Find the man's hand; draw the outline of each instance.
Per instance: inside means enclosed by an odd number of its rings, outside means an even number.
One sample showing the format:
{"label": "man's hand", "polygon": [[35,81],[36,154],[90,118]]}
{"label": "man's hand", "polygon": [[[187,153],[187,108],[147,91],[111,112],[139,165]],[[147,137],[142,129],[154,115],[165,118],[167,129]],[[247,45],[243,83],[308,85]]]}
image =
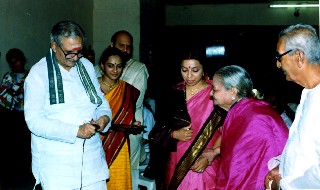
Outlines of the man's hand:
{"label": "man's hand", "polygon": [[99,119],[94,122],[92,123],[94,123],[100,126],[100,127],[95,130],[98,131],[103,131],[104,129],[110,121],[110,118],[108,116],[104,115],[105,116],[101,116]]}
{"label": "man's hand", "polygon": [[279,166],[275,168],[268,172],[268,173],[265,178],[264,184],[266,189],[269,190],[276,190],[280,187],[277,186],[280,184],[281,176],[279,173]]}
{"label": "man's hand", "polygon": [[79,128],[77,135],[79,138],[88,139],[92,137],[96,132],[96,130],[95,126],[94,126],[89,123],[84,123],[86,124],[81,125]]}
{"label": "man's hand", "polygon": [[86,123],[80,126],[77,135],[80,139],[81,138],[87,139],[92,137],[98,131],[103,131],[106,126],[110,121],[109,117],[107,116],[101,116],[98,120],[94,121],[90,121],[89,123]]}

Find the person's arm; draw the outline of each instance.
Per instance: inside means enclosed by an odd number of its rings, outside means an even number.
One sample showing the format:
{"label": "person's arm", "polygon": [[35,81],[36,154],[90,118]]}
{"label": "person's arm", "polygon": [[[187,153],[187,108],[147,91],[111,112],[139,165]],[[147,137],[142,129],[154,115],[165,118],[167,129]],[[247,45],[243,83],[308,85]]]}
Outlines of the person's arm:
{"label": "person's arm", "polygon": [[320,180],[319,176],[320,176],[319,153],[318,155],[318,164],[316,165],[314,165],[307,170],[301,175],[289,176],[281,179],[280,181],[280,185],[282,189],[320,189]]}
{"label": "person's arm", "polygon": [[144,114],[144,122],[143,122],[145,126],[146,126],[145,131],[143,135],[143,139],[148,140],[148,137],[150,132],[154,126],[155,124],[155,122],[152,112],[145,107],[143,108]]}
{"label": "person's arm", "polygon": [[[100,106],[89,102],[88,97],[80,80],[78,74],[75,69],[71,71],[74,78],[70,80],[67,79],[63,81],[65,103],[50,104],[49,99],[49,86],[47,69],[45,59],[34,65],[25,81],[25,117],[28,127],[33,134],[47,139],[69,143],[73,143],[77,140],[79,129],[84,124],[92,120],[100,124],[101,128],[107,130],[108,126],[104,127],[111,122],[106,117],[111,118],[111,111],[108,103],[103,97],[102,92],[98,89],[97,94],[101,97],[102,103]],[[91,64],[91,67],[86,67],[91,78],[93,77],[97,80],[95,76],[91,76],[94,71],[91,62],[85,63],[84,61],[85,66]],[[93,81],[95,88],[99,88],[99,84],[97,81]]]}
{"label": "person's arm", "polygon": [[141,121],[141,125],[145,125],[143,123],[143,104],[145,93],[147,89],[147,83],[149,74],[148,73],[146,66],[143,66],[139,71],[136,76],[132,84],[135,87],[140,91],[140,94],[138,99],[136,103],[136,108],[135,117],[137,121]]}
{"label": "person's arm", "polygon": [[[312,100],[308,103],[300,104],[297,110],[298,120],[300,124],[297,128],[299,129],[299,141],[296,141],[294,145],[302,145],[299,147],[293,145],[294,151],[292,149],[286,150],[286,160],[296,156],[300,156],[301,160],[298,164],[302,166],[309,166],[307,167],[301,167],[294,170],[290,175],[282,176],[282,179],[280,181],[280,185],[282,189],[320,189],[320,134],[320,130],[319,126],[320,120],[320,112],[318,111],[320,103],[318,96],[314,96]],[[301,115],[303,113],[303,109],[309,113]],[[309,104],[310,107],[306,106],[307,108],[301,105],[305,105]],[[287,167],[291,167],[293,166],[287,165],[283,165]],[[309,158],[304,161],[303,157]],[[292,140],[289,138],[288,143]],[[281,162],[280,164],[280,170],[281,168]],[[288,154],[290,156],[288,159]],[[285,163],[289,163],[289,161]]]}
{"label": "person's arm", "polygon": [[107,132],[111,125],[112,113],[110,106],[104,95],[100,89],[100,84],[99,84],[95,69],[90,62],[89,65],[86,61],[86,67],[87,71],[89,74],[98,96],[101,98],[102,102],[102,104],[96,108],[96,118],[94,118],[94,122],[100,126],[101,127],[97,130],[103,132]]}
{"label": "person's arm", "polygon": [[[70,124],[66,124],[66,123],[54,118],[48,117],[48,113],[45,111],[45,107],[49,106],[49,94],[47,70],[46,66],[42,65],[36,65],[31,69],[29,74],[25,81],[24,86],[24,109],[25,119],[30,130],[32,134],[51,140],[65,142],[70,143],[74,143],[77,137],[78,130],[80,124],[76,123]],[[57,108],[62,105],[52,105],[53,108]],[[68,113],[70,118],[73,113]]]}
{"label": "person's arm", "polygon": [[203,151],[202,156],[206,158],[208,161],[210,166],[211,164],[212,163],[214,159],[218,157],[220,153],[221,137],[220,135],[214,144],[212,148],[208,148]]}
{"label": "person's arm", "polygon": [[191,127],[191,123],[190,125],[177,130],[172,130],[170,134],[171,138],[176,139],[180,141],[187,141],[191,139],[193,134],[193,131]]}

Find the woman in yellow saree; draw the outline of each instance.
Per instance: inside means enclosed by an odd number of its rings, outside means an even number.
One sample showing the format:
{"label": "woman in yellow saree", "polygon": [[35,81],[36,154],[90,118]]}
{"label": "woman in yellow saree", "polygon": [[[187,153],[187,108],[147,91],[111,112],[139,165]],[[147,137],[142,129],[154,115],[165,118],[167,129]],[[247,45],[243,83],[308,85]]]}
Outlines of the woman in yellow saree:
{"label": "woman in yellow saree", "polygon": [[130,190],[132,189],[129,148],[129,132],[124,130],[120,130],[120,126],[129,127],[133,124],[139,125],[141,123],[134,120],[136,102],[139,96],[139,90],[124,81],[119,80],[123,70],[126,57],[121,51],[116,48],[107,48],[103,52],[99,62],[101,68],[103,72],[102,76],[98,78],[101,88],[101,89],[109,103],[112,113],[112,125],[108,132],[101,135],[102,142],[110,172],[110,178],[107,182],[107,186],[108,190],[113,190],[117,189]]}

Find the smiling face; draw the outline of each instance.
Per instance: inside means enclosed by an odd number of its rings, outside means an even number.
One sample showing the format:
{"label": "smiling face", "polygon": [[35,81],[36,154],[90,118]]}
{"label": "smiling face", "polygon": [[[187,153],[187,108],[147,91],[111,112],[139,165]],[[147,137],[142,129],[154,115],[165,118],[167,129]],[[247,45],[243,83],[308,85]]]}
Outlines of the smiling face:
{"label": "smiling face", "polygon": [[83,48],[82,39],[79,37],[71,37],[67,38],[63,37],[62,40],[62,45],[60,46],[58,46],[58,44],[54,42],[51,43],[51,47],[54,52],[55,52],[56,56],[56,58],[59,64],[68,71],[73,67],[74,67],[80,56],[76,55],[72,58],[68,59],[66,58],[65,54],[72,53],[78,54],[82,49]]}
{"label": "smiling face", "polygon": [[197,84],[201,81],[202,81],[202,78],[204,75],[203,67],[202,66],[198,60],[190,59],[186,60],[183,60],[181,64],[181,74],[184,80],[188,86],[193,86]]}
{"label": "smiling face", "polygon": [[[278,68],[282,69],[286,77],[286,80],[289,81],[295,81],[297,76],[298,76],[298,71],[297,73],[298,66],[296,62],[295,57],[297,52],[296,51],[292,51],[294,52],[293,56],[290,56],[289,53],[284,55],[278,60],[277,60],[276,64]],[[280,54],[287,52],[285,48],[285,41],[282,39],[280,39],[277,44],[277,52]]]}
{"label": "smiling face", "polygon": [[218,75],[214,75],[212,83],[212,88],[211,95],[213,98],[215,106],[216,105],[217,105],[226,110],[229,110],[232,105],[235,101],[234,101],[236,96],[236,92],[234,88],[232,88],[228,90],[223,86],[221,79]]}
{"label": "smiling face", "polygon": [[117,55],[112,55],[110,56],[109,56],[105,63],[101,63],[101,68],[105,76],[111,80],[109,81],[115,81],[119,79],[121,75],[123,70],[123,66],[121,58]]}

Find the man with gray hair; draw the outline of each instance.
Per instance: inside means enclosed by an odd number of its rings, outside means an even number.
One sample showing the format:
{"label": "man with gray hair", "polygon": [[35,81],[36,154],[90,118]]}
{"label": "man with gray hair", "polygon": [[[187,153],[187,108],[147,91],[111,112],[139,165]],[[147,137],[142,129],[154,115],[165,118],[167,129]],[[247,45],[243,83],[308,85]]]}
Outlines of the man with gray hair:
{"label": "man with gray hair", "polygon": [[295,118],[289,132],[289,137],[285,147],[283,153],[279,156],[270,160],[268,164],[270,171],[265,178],[265,187],[269,189],[281,189],[285,190],[298,189],[320,189],[320,100],[320,45],[319,38],[316,31],[312,26],[303,24],[296,24],[289,27],[280,32],[277,47],[276,66],[283,70],[287,81],[292,81],[298,84],[304,88],[302,92],[300,102],[296,112]]}
{"label": "man with gray hair", "polygon": [[83,47],[86,39],[83,29],[77,24],[70,21],[61,21],[54,25],[50,35],[51,47],[47,55],[32,67],[28,76],[25,81],[25,119],[31,132],[32,160],[32,171],[36,181],[36,185],[40,184],[43,190],[67,190],[71,189],[92,190],[107,190],[106,181],[109,177],[109,172],[99,133],[107,131],[110,126],[110,121],[112,114],[108,103],[102,94],[92,63],[83,56]]}

